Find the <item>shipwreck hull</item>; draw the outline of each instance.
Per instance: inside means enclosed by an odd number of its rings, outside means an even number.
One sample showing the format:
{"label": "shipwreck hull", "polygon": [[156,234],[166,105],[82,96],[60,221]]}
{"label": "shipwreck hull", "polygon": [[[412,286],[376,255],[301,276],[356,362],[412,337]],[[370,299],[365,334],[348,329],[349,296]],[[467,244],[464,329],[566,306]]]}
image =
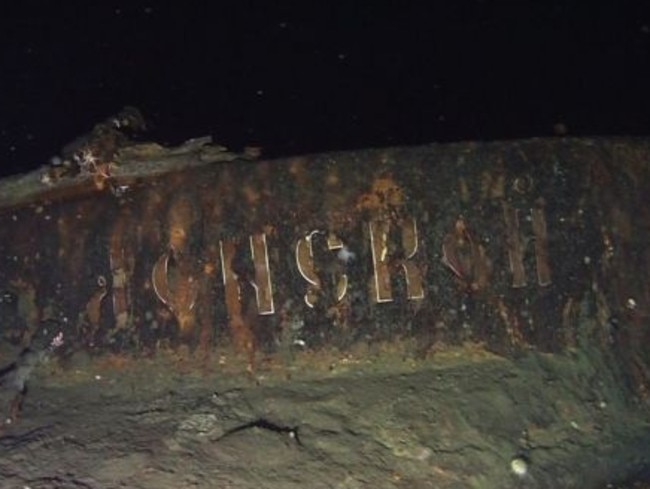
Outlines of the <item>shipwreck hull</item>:
{"label": "shipwreck hull", "polygon": [[[111,440],[115,429],[155,442],[149,464],[163,463],[157,487],[173,473],[182,478],[167,485],[176,488],[191,466],[178,457],[178,446],[194,457],[198,477],[212,472],[240,487],[287,487],[299,480],[299,487],[353,487],[352,481],[377,487],[606,487],[648,472],[648,399],[650,384],[650,246],[650,141],[642,139],[580,139],[557,138],[485,143],[464,143],[342,152],[265,161],[229,152],[201,138],[172,149],[150,144],[126,146],[108,162],[85,150],[78,165],[53,167],[0,181],[0,312],[3,344],[26,345],[44,331],[55,338],[60,363],[48,380],[55,390],[40,389],[45,404],[27,404],[25,438],[42,425],[43,408],[59,414],[67,395],[79,410],[49,426],[65,440]],[[73,462],[72,479],[103,480],[92,457],[83,463],[74,442],[55,454]],[[0,469],[5,478],[31,484],[35,476],[18,462]],[[124,454],[114,455],[115,440],[94,452],[121,459],[140,443],[127,437]],[[0,448],[10,453],[23,425],[14,425]],[[265,465],[266,456],[287,452],[280,466]],[[231,442],[238,456],[222,459]],[[260,448],[260,431],[268,436],[268,449]],[[52,450],[45,443],[40,460]],[[125,474],[122,483],[136,483]]]}
{"label": "shipwreck hull", "polygon": [[[334,348],[345,350],[359,344],[401,341],[412,354],[425,356],[434,349],[466,342],[480,343],[493,352],[507,356],[528,349],[555,353],[588,341],[625,358],[637,377],[637,387],[646,388],[649,359],[643,346],[648,337],[650,242],[648,141],[621,139],[538,139],[508,142],[450,144],[324,154],[261,162],[200,145],[168,150],[152,145],[135,146],[118,154],[111,175],[77,175],[52,181],[40,172],[5,180],[0,188],[0,281],[4,338],[23,338],[51,320],[79,345],[99,351],[154,349],[162,344],[228,348],[250,356]],[[582,315],[597,319],[587,326],[578,320]]]}

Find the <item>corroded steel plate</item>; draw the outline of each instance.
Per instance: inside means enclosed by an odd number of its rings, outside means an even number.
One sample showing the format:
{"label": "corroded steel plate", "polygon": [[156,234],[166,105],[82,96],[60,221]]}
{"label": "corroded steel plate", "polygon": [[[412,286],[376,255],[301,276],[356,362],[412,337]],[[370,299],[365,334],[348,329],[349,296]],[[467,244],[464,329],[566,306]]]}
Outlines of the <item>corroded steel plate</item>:
{"label": "corroded steel plate", "polygon": [[644,390],[649,378],[647,345],[650,292],[649,141],[628,139],[553,139],[484,143],[464,143],[332,153],[266,161],[230,153],[201,139],[173,149],[152,144],[130,145],[100,164],[86,153],[86,171],[68,175],[51,168],[0,182],[0,309],[3,337],[20,342],[44,324],[56,324],[80,349],[149,352],[161,347],[223,348],[247,358],[251,368],[262,355],[290,360],[294,354],[315,355],[322,349],[350,350],[363,345],[401,345],[409,355],[424,356],[452,345],[475,343],[499,355],[511,356],[528,349],[557,353],[587,343],[616,355],[625,364],[635,387]]}

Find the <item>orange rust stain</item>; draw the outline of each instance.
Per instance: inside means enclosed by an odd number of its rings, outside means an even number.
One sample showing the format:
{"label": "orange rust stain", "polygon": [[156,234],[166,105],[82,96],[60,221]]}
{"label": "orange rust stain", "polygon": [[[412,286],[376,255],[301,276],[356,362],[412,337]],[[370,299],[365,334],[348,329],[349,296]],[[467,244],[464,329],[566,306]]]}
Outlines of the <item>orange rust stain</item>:
{"label": "orange rust stain", "polygon": [[106,280],[102,277],[98,281],[98,285],[99,289],[92,295],[85,308],[87,317],[94,332],[99,328],[101,317],[101,305],[104,298],[107,294]]}
{"label": "orange rust stain", "polygon": [[181,337],[188,337],[193,332],[196,320],[196,313],[194,309],[199,295],[199,285],[194,268],[194,260],[190,253],[190,242],[193,229],[199,219],[199,210],[189,195],[180,195],[173,200],[167,212],[167,248],[169,252],[162,255],[156,263],[152,272],[152,284],[158,297],[170,310],[176,319]]}
{"label": "orange rust stain", "polygon": [[254,206],[258,204],[261,198],[260,193],[254,188],[248,184],[242,188],[242,192],[246,201],[249,206]]}
{"label": "orange rust stain", "polygon": [[120,330],[128,326],[130,317],[129,311],[130,303],[129,290],[128,286],[130,281],[131,272],[135,265],[135,258],[131,252],[127,237],[129,233],[127,224],[130,220],[130,215],[126,214],[117,219],[111,233],[109,240],[109,257],[112,276],[112,289],[113,311],[116,329]]}
{"label": "orange rust stain", "polygon": [[96,169],[92,175],[93,184],[97,190],[103,190],[106,186],[107,181],[112,177],[112,173],[115,167],[114,163],[110,162],[102,163],[97,165]]}
{"label": "orange rust stain", "polygon": [[227,241],[223,243],[223,264],[225,288],[225,300],[229,318],[229,326],[234,343],[237,350],[245,352],[249,355],[249,368],[252,369],[254,364],[255,344],[255,340],[253,332],[249,324],[244,317],[241,296],[241,290],[236,276],[232,270],[232,260],[235,255],[235,244],[231,241]]}
{"label": "orange rust stain", "polygon": [[179,333],[181,337],[186,338],[190,336],[194,329],[195,323],[196,318],[193,309],[187,309],[176,312],[176,316],[179,328]]}
{"label": "orange rust stain", "polygon": [[512,314],[508,307],[505,303],[502,298],[495,298],[496,302],[497,311],[502,320],[505,327],[507,336],[512,346],[519,347],[526,345],[526,342],[522,330],[521,324],[516,315]]}
{"label": "orange rust stain", "polygon": [[345,297],[327,309],[326,315],[337,329],[343,331],[347,331],[350,329],[351,307],[349,298]]}
{"label": "orange rust stain", "polygon": [[176,252],[181,252],[185,247],[187,240],[187,234],[186,229],[182,226],[174,226],[170,228],[169,243],[169,247]]}
{"label": "orange rust stain", "polygon": [[180,331],[181,337],[187,337],[193,332],[195,323],[195,307],[198,297],[199,289],[198,284],[194,277],[188,274],[181,272],[175,285],[174,309],[175,309]]}
{"label": "orange rust stain", "polygon": [[187,196],[180,196],[174,200],[168,212],[167,224],[168,228],[168,247],[176,254],[184,254],[188,252],[188,243],[191,231],[198,218],[198,212],[194,205]]}
{"label": "orange rust stain", "polygon": [[333,187],[338,187],[340,184],[340,179],[338,173],[334,170],[330,170],[330,171],[327,175],[325,182],[326,186]]}
{"label": "orange rust stain", "polygon": [[391,176],[384,176],[374,180],[370,191],[360,196],[356,206],[358,210],[362,210],[381,211],[391,207],[403,206],[405,198],[403,190]]}
{"label": "orange rust stain", "polygon": [[299,187],[304,187],[308,186],[310,182],[310,178],[309,173],[306,168],[306,160],[303,158],[295,158],[290,161],[289,166],[289,172],[294,178]]}
{"label": "orange rust stain", "polygon": [[[480,176],[480,200],[500,200],[505,198],[506,184],[506,176],[503,168],[500,166],[492,171],[483,171]],[[504,162],[500,162],[502,166]]]}
{"label": "orange rust stain", "polygon": [[[569,297],[562,308],[562,327],[564,346],[570,348],[575,348],[577,345],[577,337],[575,325],[579,324],[579,320],[581,305],[575,298]],[[603,342],[603,335],[601,335],[600,339],[603,348],[608,348],[607,342]]]}
{"label": "orange rust stain", "polygon": [[144,242],[148,243],[153,248],[160,246],[162,239],[162,233],[160,219],[164,214],[163,207],[165,202],[162,195],[158,192],[153,190],[146,193],[146,200],[143,205],[140,219],[138,219],[138,235]]}
{"label": "orange rust stain", "polygon": [[122,370],[129,367],[136,367],[136,360],[125,355],[109,353],[101,356],[97,361],[97,368],[101,370]]}
{"label": "orange rust stain", "polygon": [[453,231],[449,233],[443,238],[442,257],[443,264],[452,271],[458,280],[473,291],[484,290],[488,285],[492,269],[492,265],[483,246],[476,242],[463,219],[459,218],[456,222]]}
{"label": "orange rust stain", "polygon": [[226,293],[226,303],[228,308],[230,319],[229,323],[232,335],[237,349],[249,353],[254,350],[254,337],[252,332],[244,320],[242,312],[242,306],[238,296],[238,294]]}
{"label": "orange rust stain", "polygon": [[171,252],[161,256],[154,266],[152,272],[152,285],[157,296],[169,309],[177,320],[181,337],[187,337],[193,332],[196,318],[195,309],[199,294],[199,283],[192,272],[190,262],[186,259],[174,259],[170,268]]}
{"label": "orange rust stain", "polygon": [[216,265],[213,263],[205,263],[204,266],[203,271],[205,275],[210,276],[214,276],[216,272]]}
{"label": "orange rust stain", "polygon": [[199,194],[200,202],[200,206],[202,210],[203,225],[206,241],[209,242],[213,234],[218,234],[218,225],[222,220],[224,210],[220,192],[215,189],[215,191],[207,192],[202,192]]}

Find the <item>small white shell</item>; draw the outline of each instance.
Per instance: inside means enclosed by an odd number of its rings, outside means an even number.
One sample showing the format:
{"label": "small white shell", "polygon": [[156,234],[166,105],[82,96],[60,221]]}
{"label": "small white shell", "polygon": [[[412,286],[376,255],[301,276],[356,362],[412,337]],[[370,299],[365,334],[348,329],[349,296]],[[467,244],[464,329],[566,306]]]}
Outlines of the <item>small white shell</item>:
{"label": "small white shell", "polygon": [[522,457],[516,457],[511,460],[510,466],[512,473],[520,477],[526,476],[528,472],[528,462]]}

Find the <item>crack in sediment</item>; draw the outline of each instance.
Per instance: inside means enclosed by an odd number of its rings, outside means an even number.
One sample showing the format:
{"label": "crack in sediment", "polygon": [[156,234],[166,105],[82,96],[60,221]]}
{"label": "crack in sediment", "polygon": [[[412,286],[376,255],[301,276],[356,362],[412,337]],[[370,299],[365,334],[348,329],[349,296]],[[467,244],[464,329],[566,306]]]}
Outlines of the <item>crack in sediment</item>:
{"label": "crack in sediment", "polygon": [[13,435],[7,435],[0,437],[0,448],[7,450],[12,450],[37,441],[40,441],[45,433],[55,425],[50,424],[34,428],[21,434]]}
{"label": "crack in sediment", "polygon": [[303,446],[298,433],[298,427],[291,427],[278,424],[263,418],[259,418],[250,422],[234,427],[226,431],[226,432],[216,439],[217,442],[237,433],[251,429],[258,428],[272,432],[287,435],[296,442],[299,446]]}

